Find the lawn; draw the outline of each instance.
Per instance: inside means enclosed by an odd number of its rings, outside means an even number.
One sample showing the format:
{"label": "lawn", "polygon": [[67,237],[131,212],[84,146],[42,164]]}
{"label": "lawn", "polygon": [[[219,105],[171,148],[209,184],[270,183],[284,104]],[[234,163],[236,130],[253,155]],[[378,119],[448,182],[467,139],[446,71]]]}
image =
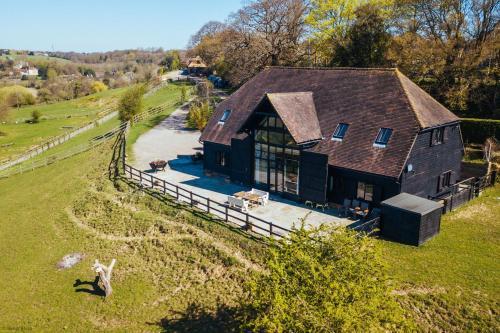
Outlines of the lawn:
{"label": "lawn", "polygon": [[[48,139],[59,135],[90,122],[101,116],[102,112],[116,106],[117,98],[126,90],[123,88],[110,90],[73,100],[50,104],[44,104],[24,107],[12,110],[8,122],[4,124],[0,124],[0,130],[3,134],[0,137],[0,160],[15,156],[40,143]],[[41,114],[41,121],[36,124],[25,123],[26,120],[31,118],[31,114],[34,110],[38,110]]]}
{"label": "lawn", "polygon": [[404,303],[408,306],[418,308],[417,323],[426,330],[440,329],[447,331],[494,331],[494,327],[499,328],[499,305],[500,295],[498,287],[500,283],[500,226],[499,222],[500,206],[500,183],[487,190],[478,198],[470,202],[459,209],[443,216],[440,234],[420,247],[407,246],[381,240],[385,257],[388,262],[391,276],[396,280]]}
{"label": "lawn", "polygon": [[[0,136],[0,161],[17,155],[38,144],[52,137],[65,133],[94,120],[100,116],[103,110],[108,110],[115,107],[119,97],[127,88],[119,88],[68,101],[51,104],[35,105],[12,110],[9,121],[5,124],[0,124],[0,131],[5,134]],[[173,103],[180,98],[181,84],[171,84],[144,98],[144,108]],[[130,136],[133,141],[142,133],[156,124],[176,108],[169,108],[151,120],[143,123],[133,130]],[[30,124],[23,122],[31,118],[31,114],[35,109],[42,113],[42,120],[37,124]]]}
{"label": "lawn", "polygon": [[[202,216],[176,208],[174,203],[162,203],[136,191],[124,182],[109,180],[107,172],[111,147],[107,144],[98,149],[29,173],[0,180],[0,252],[0,270],[2,277],[0,281],[0,331],[66,331],[73,332],[104,331],[161,331],[179,324],[176,319],[195,325],[198,308],[210,310],[235,304],[241,295],[241,283],[250,270],[257,269],[262,250],[261,244]],[[107,264],[113,258],[117,259],[113,279],[114,294],[104,302],[100,296],[93,294],[90,285],[73,286],[77,280],[92,281],[95,275],[90,268],[96,257]],[[80,252],[86,255],[84,261],[67,270],[58,270],[55,265],[64,255],[73,252]],[[215,327],[202,325],[192,331],[217,331]]]}

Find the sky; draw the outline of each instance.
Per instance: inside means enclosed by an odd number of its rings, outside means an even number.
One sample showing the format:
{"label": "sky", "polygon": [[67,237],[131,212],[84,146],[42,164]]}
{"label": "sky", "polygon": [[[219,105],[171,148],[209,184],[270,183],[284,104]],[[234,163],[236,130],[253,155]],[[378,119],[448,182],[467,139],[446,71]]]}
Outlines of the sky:
{"label": "sky", "polygon": [[47,51],[71,51],[82,52],[105,51],[136,48],[161,47],[165,49],[180,49],[185,48],[191,35],[195,33],[203,24],[211,20],[225,21],[229,14],[238,10],[242,5],[241,0],[99,0],[30,0],[16,1],[0,0],[3,15],[0,21],[0,48]]}

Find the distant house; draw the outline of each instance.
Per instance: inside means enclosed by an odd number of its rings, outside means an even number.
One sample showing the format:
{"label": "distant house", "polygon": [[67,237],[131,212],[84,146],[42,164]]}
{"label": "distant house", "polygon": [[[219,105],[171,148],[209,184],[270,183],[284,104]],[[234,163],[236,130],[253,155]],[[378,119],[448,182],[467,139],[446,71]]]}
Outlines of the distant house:
{"label": "distant house", "polygon": [[377,205],[382,201],[403,192],[426,198],[447,191],[460,177],[463,146],[458,118],[396,69],[351,69],[347,68],[327,69],[269,67],[247,82],[227,99],[218,105],[200,138],[204,151],[204,169],[227,175],[232,181],[263,189],[293,200],[342,203],[344,199],[360,199]]}
{"label": "distant house", "polygon": [[35,67],[27,66],[20,68],[20,75],[23,76],[38,76],[38,69]]}
{"label": "distant house", "polygon": [[193,58],[188,59],[187,66],[189,74],[206,74],[208,67],[204,62],[200,56],[197,56]]}

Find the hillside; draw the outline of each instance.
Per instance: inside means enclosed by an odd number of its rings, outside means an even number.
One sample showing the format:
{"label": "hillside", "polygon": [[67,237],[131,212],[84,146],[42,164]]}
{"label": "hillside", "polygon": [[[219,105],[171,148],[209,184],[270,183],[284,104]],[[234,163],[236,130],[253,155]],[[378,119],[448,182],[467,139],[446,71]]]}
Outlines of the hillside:
{"label": "hillside", "polygon": [[[108,179],[107,171],[111,147],[107,145],[101,148],[32,172],[0,181],[0,211],[3,212],[0,236],[0,251],[5,254],[0,260],[0,302],[5,305],[0,313],[0,330],[6,327],[14,327],[20,330],[32,329],[82,331],[109,329],[121,331],[160,331],[165,323],[160,321],[165,317],[172,319],[191,306],[214,310],[217,305],[233,305],[241,294],[241,282],[249,270],[258,269],[261,245],[201,216],[177,209],[170,203],[161,203],[139,193],[122,181],[113,182]],[[118,259],[113,278],[115,291],[113,297],[104,302],[90,292],[76,292],[76,289],[93,289],[87,285],[72,287],[77,279],[84,281],[93,280],[94,275],[90,267],[96,257],[107,263],[112,258]],[[62,256],[72,252],[83,252],[86,256],[82,263],[69,270],[58,271],[55,266]]]}

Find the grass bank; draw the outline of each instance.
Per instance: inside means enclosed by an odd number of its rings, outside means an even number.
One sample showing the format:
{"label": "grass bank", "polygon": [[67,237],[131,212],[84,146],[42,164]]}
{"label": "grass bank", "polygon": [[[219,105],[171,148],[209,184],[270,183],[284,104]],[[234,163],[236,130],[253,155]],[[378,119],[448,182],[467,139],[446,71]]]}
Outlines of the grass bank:
{"label": "grass bank", "polygon": [[[128,186],[124,181],[109,181],[107,171],[111,146],[105,146],[29,173],[0,180],[0,210],[2,216],[0,227],[0,272],[3,277],[0,281],[0,330],[27,331],[61,331],[65,329],[72,332],[104,331],[163,331],[187,320],[193,325],[197,322],[197,309],[214,310],[235,304],[241,295],[241,284],[250,270],[259,269],[262,245],[196,213],[178,209],[173,203],[156,201]],[[97,295],[91,285],[74,285],[79,281],[93,281],[94,275],[90,268],[95,258],[107,263],[113,258],[118,259],[113,278],[114,295],[105,301]],[[86,255],[84,260],[71,269],[59,271],[55,265],[67,253],[80,252]],[[206,328],[195,326],[192,330],[199,331]],[[212,328],[217,322],[216,318],[211,320]]]}

